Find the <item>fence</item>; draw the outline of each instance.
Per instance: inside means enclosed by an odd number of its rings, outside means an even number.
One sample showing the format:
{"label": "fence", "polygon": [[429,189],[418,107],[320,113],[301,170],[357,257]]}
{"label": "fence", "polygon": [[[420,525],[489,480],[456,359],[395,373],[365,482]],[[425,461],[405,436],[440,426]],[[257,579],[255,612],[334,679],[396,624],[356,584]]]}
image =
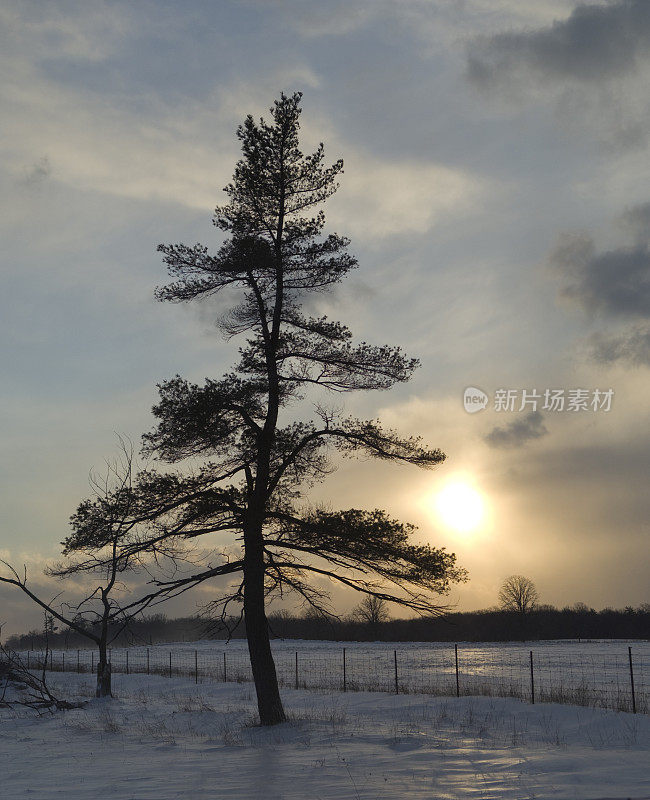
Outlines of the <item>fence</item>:
{"label": "fence", "polygon": [[[533,703],[546,702],[565,703],[650,714],[650,660],[646,654],[629,647],[616,652],[566,653],[557,648],[522,649],[456,647],[397,649],[382,648],[334,647],[318,650],[277,650],[274,655],[280,685],[284,687],[349,691],[372,691],[440,695],[484,695],[519,698]],[[194,649],[176,646],[173,650],[158,646],[113,649],[110,657],[113,673],[140,673],[191,677],[195,682],[224,681],[248,682],[253,680],[246,650],[227,652],[213,646]],[[93,650],[48,652],[46,670],[62,672],[95,672],[97,656]],[[30,668],[42,670],[45,655],[36,651],[22,654]]]}

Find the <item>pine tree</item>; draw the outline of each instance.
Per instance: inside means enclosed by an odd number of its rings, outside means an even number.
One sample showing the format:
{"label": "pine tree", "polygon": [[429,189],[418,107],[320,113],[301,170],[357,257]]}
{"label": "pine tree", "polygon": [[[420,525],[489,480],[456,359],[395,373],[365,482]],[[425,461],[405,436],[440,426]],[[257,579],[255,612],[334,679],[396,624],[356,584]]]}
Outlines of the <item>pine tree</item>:
{"label": "pine tree", "polygon": [[[159,300],[186,302],[222,293],[238,295],[237,305],[219,322],[226,336],[246,336],[235,369],[221,378],[196,385],[178,376],[159,385],[160,400],[153,410],[158,424],[144,439],[146,453],[167,463],[185,462],[178,474],[145,471],[135,483],[137,517],[146,527],[136,547],[157,551],[165,542],[194,539],[209,533],[231,533],[241,544],[241,558],[223,556],[196,573],[171,580],[159,580],[152,596],[167,597],[218,576],[238,576],[239,583],[216,601],[224,611],[233,600],[241,600],[261,724],[270,725],[285,720],[270,644],[266,605],[270,596],[288,590],[298,592],[307,603],[322,610],[326,599],[313,578],[325,578],[426,614],[439,611],[430,594],[447,592],[450,583],[466,578],[451,552],[409,542],[414,527],[391,519],[381,510],[328,511],[308,505],[306,491],[332,469],[328,456],[333,447],[346,454],[361,453],[385,460],[432,467],[445,460],[442,451],[425,447],[418,438],[403,438],[374,420],[356,420],[317,404],[313,421],[290,421],[290,408],[318,388],[336,393],[386,388],[409,379],[418,362],[405,356],[398,347],[354,343],[348,327],[325,317],[311,317],[302,310],[306,299],[339,283],[357,264],[344,237],[324,233],[324,215],[319,206],[336,191],[344,163],[325,164],[323,145],[307,156],[299,148],[300,92],[275,101],[270,123],[248,117],[238,131],[243,155],[226,190],[229,203],[216,209],[213,223],[226,234],[224,243],[214,256],[203,245],[160,245],[173,282],[157,290]],[[185,464],[205,459],[202,468],[189,472]]]}

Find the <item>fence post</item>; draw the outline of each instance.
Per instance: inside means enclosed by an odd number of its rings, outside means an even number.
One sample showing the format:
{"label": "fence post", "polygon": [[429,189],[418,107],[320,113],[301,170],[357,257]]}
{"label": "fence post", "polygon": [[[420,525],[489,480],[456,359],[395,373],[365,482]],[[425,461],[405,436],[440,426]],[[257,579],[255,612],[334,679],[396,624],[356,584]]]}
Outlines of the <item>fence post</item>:
{"label": "fence post", "polygon": [[295,655],[295,689],[299,689],[299,685],[298,660],[298,653],[296,650]]}
{"label": "fence post", "polygon": [[77,650],[77,672],[79,673],[81,672],[80,663],[80,652],[81,651]]}
{"label": "fence post", "polygon": [[343,692],[347,692],[347,685],[346,664],[346,648],[343,648]]}
{"label": "fence post", "polygon": [[172,651],[169,651],[169,676],[171,679],[172,675]]}
{"label": "fence post", "polygon": [[634,677],[632,655],[632,650],[630,645],[628,648],[629,663],[630,677],[631,688],[632,708],[633,713],[636,714],[636,707],[635,692]]}
{"label": "fence post", "polygon": [[195,650],[195,684],[198,684],[198,652],[199,651]]}
{"label": "fence post", "polygon": [[149,675],[150,673],[150,652],[148,647],[146,651],[147,674]]}
{"label": "fence post", "polygon": [[456,696],[458,697],[460,696],[459,681],[459,669],[458,650],[458,646],[459,645],[455,644],[455,663],[456,685]]}
{"label": "fence post", "polygon": [[397,655],[397,651],[395,648],[394,653],[394,673],[395,693],[399,695],[398,672]]}
{"label": "fence post", "polygon": [[223,681],[227,683],[227,676],[226,657],[226,653],[224,650],[223,655]]}
{"label": "fence post", "polygon": [[129,675],[129,651],[127,647],[126,652],[126,674]]}
{"label": "fence post", "polygon": [[531,704],[535,704],[535,694],[534,675],[533,656],[533,652],[531,649],[530,654],[530,671],[531,693]]}

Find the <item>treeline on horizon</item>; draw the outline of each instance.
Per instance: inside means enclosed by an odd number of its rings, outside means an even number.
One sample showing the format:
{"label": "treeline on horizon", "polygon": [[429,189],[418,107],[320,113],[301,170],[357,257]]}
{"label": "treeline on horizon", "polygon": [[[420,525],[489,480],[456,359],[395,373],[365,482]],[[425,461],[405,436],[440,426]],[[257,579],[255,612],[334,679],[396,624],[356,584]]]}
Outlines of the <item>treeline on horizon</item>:
{"label": "treeline on horizon", "polygon": [[[525,615],[497,609],[450,613],[440,617],[397,618],[375,623],[362,622],[352,617],[325,617],[314,612],[296,616],[284,611],[269,614],[269,623],[273,638],[343,641],[446,642],[492,642],[520,640],[577,639],[650,639],[650,603],[636,608],[594,610],[582,604],[560,609],[550,606],[542,606]],[[237,639],[245,638],[245,630],[242,620],[229,619],[227,627],[222,621],[198,616],[167,618],[163,613],[136,618],[114,641],[113,647],[152,645],[163,643],[185,641]],[[71,629],[60,630],[49,625],[50,631],[33,630],[25,634],[10,636],[4,646],[14,650],[71,649],[84,649],[89,641]]]}

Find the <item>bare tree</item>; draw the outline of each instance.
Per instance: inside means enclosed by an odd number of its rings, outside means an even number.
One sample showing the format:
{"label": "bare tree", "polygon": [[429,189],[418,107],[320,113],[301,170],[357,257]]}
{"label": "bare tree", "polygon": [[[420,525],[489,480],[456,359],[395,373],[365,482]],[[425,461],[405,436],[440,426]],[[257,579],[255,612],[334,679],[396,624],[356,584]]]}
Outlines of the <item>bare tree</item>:
{"label": "bare tree", "polygon": [[513,575],[505,579],[499,591],[499,602],[500,606],[503,610],[515,612],[525,618],[538,605],[539,597],[537,590],[531,579],[521,575]]}
{"label": "bare tree", "polygon": [[373,595],[368,595],[352,610],[352,618],[366,625],[370,628],[375,636],[380,625],[390,619],[390,614],[388,604],[383,598]]}
{"label": "bare tree", "polygon": [[[108,656],[109,645],[120,635],[133,617],[147,606],[148,599],[131,601],[125,610],[115,594],[126,587],[121,579],[137,562],[141,552],[137,533],[140,522],[134,505],[132,448],[120,439],[122,455],[117,461],[108,463],[105,477],[101,479],[91,474],[91,481],[94,497],[83,502],[71,519],[73,533],[64,542],[64,555],[67,559],[45,570],[47,575],[61,579],[76,575],[87,575],[91,580],[98,579],[98,583],[78,603],[60,602],[55,609],[54,600],[48,603],[36,595],[27,585],[27,571],[24,566],[22,575],[9,563],[0,560],[9,574],[0,575],[0,582],[16,587],[45,611],[47,641],[48,626],[53,630],[54,619],[93,642],[98,648],[96,697],[111,696],[111,667]],[[79,550],[83,551],[82,558],[75,558]]]}

